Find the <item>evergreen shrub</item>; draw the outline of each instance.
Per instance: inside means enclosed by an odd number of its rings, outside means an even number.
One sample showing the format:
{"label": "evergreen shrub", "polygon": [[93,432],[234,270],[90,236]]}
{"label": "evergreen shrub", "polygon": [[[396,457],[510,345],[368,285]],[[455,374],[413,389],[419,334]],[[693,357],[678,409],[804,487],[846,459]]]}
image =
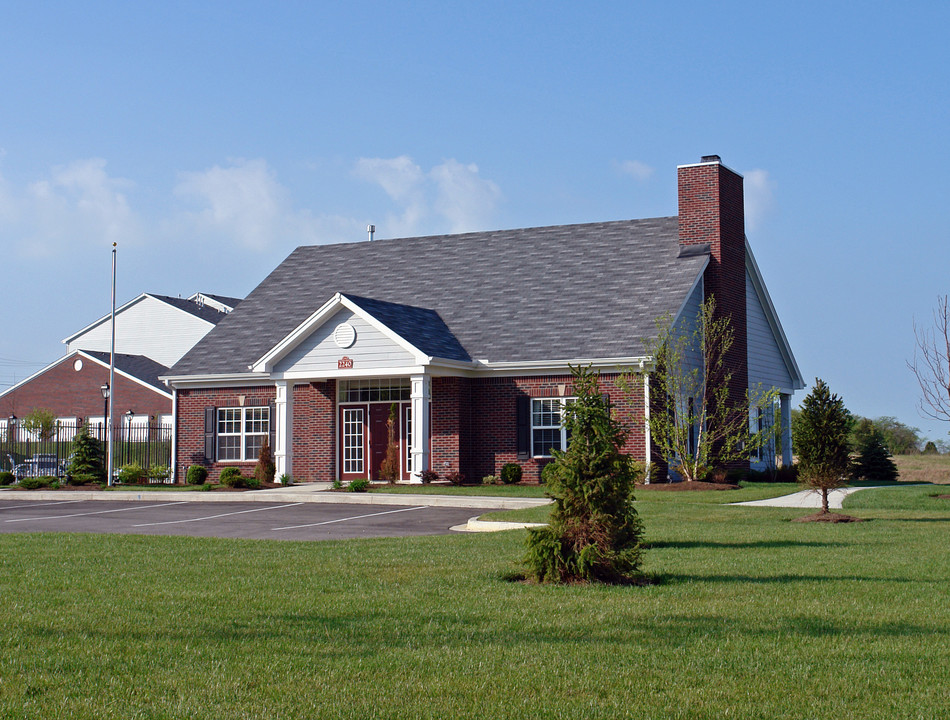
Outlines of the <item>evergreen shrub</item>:
{"label": "evergreen shrub", "polygon": [[204,466],[198,465],[191,465],[186,472],[186,483],[190,485],[204,485],[207,479],[208,471]]}
{"label": "evergreen shrub", "polygon": [[8,486],[14,483],[15,479],[15,475],[9,471],[2,471],[0,474],[0,486]]}
{"label": "evergreen shrub", "polygon": [[365,492],[368,490],[370,483],[368,479],[364,478],[360,478],[354,480],[350,482],[347,488],[349,492]]}
{"label": "evergreen shrub", "polygon": [[500,476],[501,480],[504,484],[516,484],[521,481],[523,472],[520,464],[512,462],[508,462],[502,467]]}
{"label": "evergreen shrub", "polygon": [[544,471],[548,494],[554,501],[548,526],[528,530],[526,562],[531,576],[541,582],[566,582],[593,581],[616,583],[628,583],[640,580],[642,524],[633,504],[633,488],[643,472],[628,454],[621,452],[628,432],[612,415],[608,396],[600,390],[598,374],[587,367],[572,367],[575,402],[565,408],[563,422],[571,439],[566,451],[552,450],[554,460]]}

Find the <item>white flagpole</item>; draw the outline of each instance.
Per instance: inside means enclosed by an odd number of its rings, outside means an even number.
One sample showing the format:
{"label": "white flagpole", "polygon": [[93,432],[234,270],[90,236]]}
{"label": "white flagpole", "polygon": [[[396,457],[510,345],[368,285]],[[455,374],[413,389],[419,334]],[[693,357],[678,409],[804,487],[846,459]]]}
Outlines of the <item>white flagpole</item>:
{"label": "white flagpole", "polygon": [[115,359],[115,317],[116,259],[116,245],[114,241],[112,252],[112,295],[110,364],[108,410],[107,431],[107,485],[113,486],[113,427],[115,387],[114,381]]}

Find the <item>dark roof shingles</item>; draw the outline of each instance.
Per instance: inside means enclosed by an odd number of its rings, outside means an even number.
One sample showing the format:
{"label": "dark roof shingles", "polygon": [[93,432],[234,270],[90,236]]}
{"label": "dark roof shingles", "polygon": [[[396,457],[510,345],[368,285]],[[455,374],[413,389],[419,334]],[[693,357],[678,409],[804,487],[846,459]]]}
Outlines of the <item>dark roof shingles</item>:
{"label": "dark roof shingles", "polygon": [[329,245],[299,247],[183,358],[168,374],[174,375],[242,373],[336,293],[435,312],[469,358],[492,361],[534,361],[637,356],[644,354],[643,339],[655,334],[655,319],[678,311],[705,261],[706,255],[679,258],[677,217],[658,218]]}

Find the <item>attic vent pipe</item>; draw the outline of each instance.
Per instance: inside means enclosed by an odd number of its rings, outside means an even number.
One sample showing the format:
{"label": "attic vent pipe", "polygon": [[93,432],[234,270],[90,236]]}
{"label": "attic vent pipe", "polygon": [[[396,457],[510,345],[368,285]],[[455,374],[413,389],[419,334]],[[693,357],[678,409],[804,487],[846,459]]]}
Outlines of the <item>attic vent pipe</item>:
{"label": "attic vent pipe", "polygon": [[367,226],[367,230],[368,236],[369,241],[373,241],[374,237],[375,229],[375,225],[371,224]]}

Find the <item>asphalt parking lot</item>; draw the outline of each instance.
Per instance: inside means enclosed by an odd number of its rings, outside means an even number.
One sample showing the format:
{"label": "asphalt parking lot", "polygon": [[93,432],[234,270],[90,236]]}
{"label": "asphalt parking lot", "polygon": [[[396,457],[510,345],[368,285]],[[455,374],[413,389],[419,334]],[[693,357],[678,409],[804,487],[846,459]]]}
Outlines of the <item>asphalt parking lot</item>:
{"label": "asphalt parking lot", "polygon": [[360,504],[288,502],[257,503],[235,502],[199,503],[178,501],[144,502],[59,500],[30,502],[16,501],[0,501],[0,532],[67,532],[165,535],[310,541],[319,540],[449,534],[452,526],[463,524],[478,512],[468,508],[421,506],[384,506]]}

